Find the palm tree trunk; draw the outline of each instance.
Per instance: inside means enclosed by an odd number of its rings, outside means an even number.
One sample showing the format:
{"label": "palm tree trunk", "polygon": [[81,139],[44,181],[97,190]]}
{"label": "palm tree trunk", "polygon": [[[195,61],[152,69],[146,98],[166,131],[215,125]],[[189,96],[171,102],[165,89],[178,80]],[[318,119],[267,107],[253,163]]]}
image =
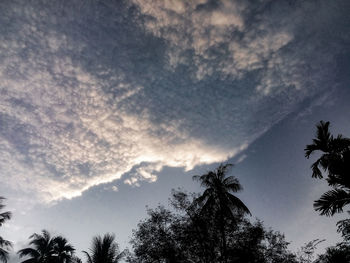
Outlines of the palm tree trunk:
{"label": "palm tree trunk", "polygon": [[227,263],[227,257],[226,259],[227,249],[226,239],[225,230],[225,223],[224,219],[223,214],[224,213],[220,212],[220,220],[219,225],[220,223],[220,229],[222,241],[222,247],[221,251],[222,257],[222,261],[223,263]]}

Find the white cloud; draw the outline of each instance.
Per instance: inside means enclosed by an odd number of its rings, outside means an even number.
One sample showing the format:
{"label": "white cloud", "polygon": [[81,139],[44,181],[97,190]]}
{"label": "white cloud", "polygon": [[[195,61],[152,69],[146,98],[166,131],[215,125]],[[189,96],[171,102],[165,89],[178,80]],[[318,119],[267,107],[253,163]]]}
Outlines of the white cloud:
{"label": "white cloud", "polygon": [[[329,74],[322,65],[328,64],[328,72],[334,70],[329,61],[333,61],[335,57],[334,52],[340,48],[336,46],[331,54],[327,45],[322,46],[322,30],[316,21],[309,21],[319,19],[324,27],[332,27],[336,20],[332,18],[336,4],[329,6],[330,13],[328,13],[326,4],[316,8],[313,4],[306,2],[299,5],[287,4],[283,1],[277,2],[252,2],[236,0],[232,1],[221,0],[217,1],[196,0],[183,2],[179,6],[179,1],[152,1],[132,0],[140,7],[141,13],[153,19],[146,19],[146,29],[154,35],[167,41],[168,45],[167,52],[169,67],[173,69],[182,64],[191,63],[195,79],[200,81],[208,77],[220,75],[223,79],[228,77],[234,80],[240,80],[251,74],[259,77],[256,87],[256,91],[259,95],[266,96],[289,92],[293,89],[297,92],[309,95],[320,89],[320,75]],[[304,37],[299,34],[308,28],[308,32]],[[192,60],[188,60],[189,52],[193,52]]]}
{"label": "white cloud", "polygon": [[[313,44],[300,42],[295,50],[289,47],[296,39],[293,28],[285,24],[294,18],[280,19],[275,10],[272,16],[263,12],[252,15],[247,1],[217,1],[213,7],[206,1],[135,1],[144,16],[118,9],[113,3],[98,6],[94,3],[65,5],[54,2],[41,10],[40,3],[13,1],[0,16],[0,22],[6,25],[12,20],[11,29],[0,26],[0,166],[5,185],[26,193],[36,193],[36,198],[48,202],[78,196],[91,187],[111,182],[129,173],[123,182],[137,186],[141,181],[154,182],[163,166],[184,167],[187,171],[198,165],[224,161],[245,149],[248,144],[293,110],[296,104],[322,90],[319,84],[326,78],[327,74],[313,74],[331,59],[313,55]],[[247,73],[255,73],[250,84],[244,80]],[[246,23],[249,15],[255,16],[256,24]],[[181,64],[186,64],[185,71],[176,71]],[[304,56],[316,63],[311,64],[303,59]],[[206,83],[208,75],[214,77]]]}
{"label": "white cloud", "polygon": [[[45,64],[38,70],[36,57],[27,62],[19,61],[18,56],[13,56],[0,66],[0,79],[4,86],[0,102],[0,114],[6,130],[1,136],[0,160],[5,184],[15,189],[19,189],[25,192],[34,192],[43,202],[50,202],[64,198],[72,198],[80,195],[84,191],[96,185],[112,182],[131,170],[135,166],[145,163],[150,165],[139,167],[133,177],[126,179],[125,183],[136,185],[141,179],[152,183],[158,178],[153,174],[165,166],[184,167],[187,171],[197,165],[223,161],[235,154],[235,150],[228,152],[217,147],[209,146],[204,142],[193,138],[184,131],[180,132],[175,122],[163,123],[158,127],[150,122],[146,108],[140,116],[127,113],[119,104],[127,99],[132,101],[132,97],[143,91],[141,86],[134,87],[121,79],[115,88],[123,94],[110,104],[110,96],[102,91],[103,82],[73,64],[69,57],[55,56],[48,61],[41,61]],[[27,72],[23,78],[9,78],[9,65],[16,63]],[[10,73],[16,73],[17,69],[13,68]],[[161,130],[162,136],[155,135]]]}
{"label": "white cloud", "polygon": [[[265,63],[273,54],[293,40],[293,32],[281,31],[275,26],[271,26],[267,18],[261,17],[260,23],[253,26],[246,24],[244,15],[248,5],[242,1],[217,1],[215,7],[211,7],[210,1],[189,1],[185,3],[178,1],[149,1],[134,0],[133,2],[140,6],[142,13],[155,18],[150,20],[146,23],[147,29],[154,34],[167,40],[170,44],[168,52],[170,66],[175,67],[179,64],[184,63],[184,57],[187,50],[195,51],[194,62],[197,69],[196,76],[198,80],[211,75],[216,70],[240,79],[245,73],[265,67]],[[217,61],[217,54],[213,56],[211,50],[214,48],[223,54],[219,64]],[[270,90],[272,85],[263,81],[264,88],[258,89]],[[200,8],[206,4],[208,8]],[[241,34],[244,37],[236,37]]]}

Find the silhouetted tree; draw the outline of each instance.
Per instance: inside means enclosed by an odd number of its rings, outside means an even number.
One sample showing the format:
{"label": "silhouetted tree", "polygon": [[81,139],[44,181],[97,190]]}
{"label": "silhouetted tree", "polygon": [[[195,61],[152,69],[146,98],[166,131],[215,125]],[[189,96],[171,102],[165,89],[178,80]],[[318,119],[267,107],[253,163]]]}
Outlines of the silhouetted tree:
{"label": "silhouetted tree", "polygon": [[226,262],[227,245],[225,232],[226,222],[226,218],[233,218],[233,211],[235,211],[243,214],[247,213],[250,214],[249,210],[239,198],[232,194],[241,191],[242,187],[237,179],[232,176],[227,176],[228,169],[233,166],[230,164],[221,164],[215,171],[211,171],[201,176],[193,176],[193,179],[200,182],[205,189],[202,195],[196,199],[201,206],[204,213],[208,213],[209,212],[214,214],[221,236],[221,253],[222,261]]}
{"label": "silhouetted tree", "polygon": [[350,247],[343,244],[339,244],[336,246],[327,248],[325,253],[324,254],[319,256],[315,263],[349,263],[350,261]]}
{"label": "silhouetted tree", "polygon": [[220,249],[220,240],[217,234],[217,230],[214,223],[214,218],[212,213],[205,213],[197,201],[199,195],[194,193],[190,194],[180,190],[176,191],[172,190],[172,197],[170,200],[172,207],[181,214],[177,216],[177,226],[176,226],[181,249],[186,256],[185,257],[193,262],[200,262],[207,263],[215,261]]}
{"label": "silhouetted tree", "polygon": [[277,231],[268,230],[270,231],[264,231],[264,238],[262,241],[263,248],[262,249],[264,256],[264,261],[267,263],[281,263],[279,262],[288,263],[297,263],[296,255],[288,250],[288,248],[289,242],[286,241],[284,235]]}
{"label": "silhouetted tree", "polygon": [[68,242],[64,237],[60,236],[52,237],[50,233],[46,230],[42,230],[42,234],[34,234],[30,236],[31,241],[29,243],[30,247],[22,249],[17,252],[19,254],[20,258],[25,257],[30,257],[22,262],[23,263],[68,263],[72,260],[74,252],[74,248]]}
{"label": "silhouetted tree", "polygon": [[[12,246],[11,242],[7,240],[0,236],[0,261],[5,262],[7,262],[9,253],[8,252],[8,251]],[[0,227],[7,221],[11,219],[12,213],[7,211],[8,212],[1,212],[0,215]],[[0,197],[0,212],[5,206],[3,203],[4,197]]]}
{"label": "silhouetted tree", "polygon": [[314,139],[312,144],[306,146],[305,151],[305,155],[308,159],[313,152],[321,152],[321,156],[311,167],[313,172],[311,177],[318,178],[324,178],[320,169],[321,168],[328,174],[326,179],[328,183],[333,189],[328,191],[322,195],[320,199],[315,201],[314,206],[317,211],[320,211],[321,215],[325,215],[330,216],[343,211],[343,207],[350,203],[350,139],[346,138],[341,135],[334,137],[329,133],[329,122],[325,122],[321,121],[317,126],[316,138]]}
{"label": "silhouetted tree", "polygon": [[19,254],[20,258],[28,256],[30,258],[23,261],[21,262],[24,263],[50,263],[55,261],[54,252],[54,240],[51,236],[49,232],[46,230],[42,230],[42,234],[37,234],[35,233],[28,238],[32,239],[29,243],[32,247],[25,248],[18,251],[17,253]]}
{"label": "silhouetted tree", "polygon": [[[127,262],[134,263],[142,263],[157,262],[161,263],[180,262],[204,263],[219,262],[223,260],[220,252],[222,248],[220,234],[220,229],[215,223],[216,217],[215,213],[204,212],[202,208],[198,203],[198,194],[189,194],[183,191],[173,191],[170,201],[172,207],[175,211],[169,210],[160,205],[155,209],[148,209],[148,217],[139,223],[137,229],[133,231],[133,237],[130,243],[133,245],[134,255],[130,253],[127,258]],[[259,221],[252,224],[244,215],[240,210],[233,209],[230,217],[225,216],[225,233],[227,249],[226,254],[226,261],[232,263],[297,263],[295,255],[288,251],[287,247],[289,243],[285,241],[284,236],[278,232],[275,232],[271,230],[267,231]]]}
{"label": "silhouetted tree", "polygon": [[145,263],[158,262],[165,262],[170,263],[177,262],[181,262],[182,252],[177,241],[177,236],[178,232],[175,231],[176,225],[176,219],[173,213],[162,206],[159,206],[156,210],[148,209],[147,213],[149,217],[138,224],[138,229],[133,232],[133,238],[131,242],[134,248],[134,252],[136,256],[140,261]]}
{"label": "silhouetted tree", "polygon": [[74,252],[75,251],[74,247],[70,244],[68,243],[67,239],[61,236],[58,236],[53,239],[54,245],[53,249],[54,251],[54,255],[56,258],[56,262],[61,263],[68,263],[72,261]]}
{"label": "silhouetted tree", "polygon": [[325,241],[325,240],[316,239],[306,243],[301,247],[297,253],[298,262],[301,263],[312,263],[315,255],[314,255],[318,245],[321,243]]}
{"label": "silhouetted tree", "polygon": [[90,263],[116,263],[120,261],[120,259],[124,256],[124,252],[120,253],[118,245],[115,241],[115,236],[112,234],[105,234],[103,237],[99,236],[95,236],[92,241],[92,245],[90,249],[90,253],[83,250],[83,254],[84,252],[87,258],[87,262]]}

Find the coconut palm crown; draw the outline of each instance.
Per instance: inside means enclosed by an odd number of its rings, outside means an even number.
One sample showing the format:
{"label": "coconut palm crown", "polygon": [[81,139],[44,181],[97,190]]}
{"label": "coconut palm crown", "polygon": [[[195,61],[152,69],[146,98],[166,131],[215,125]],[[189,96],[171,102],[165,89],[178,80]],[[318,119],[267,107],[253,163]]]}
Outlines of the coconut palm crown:
{"label": "coconut palm crown", "polygon": [[118,245],[115,241],[115,236],[112,234],[108,234],[108,233],[103,236],[104,237],[99,236],[95,236],[93,239],[91,249],[90,247],[90,252],[83,251],[87,258],[87,262],[90,263],[116,263],[120,261],[120,260],[124,255],[124,253],[119,253],[119,249]]}
{"label": "coconut palm crown", "polygon": [[71,262],[75,250],[73,246],[69,244],[65,238],[61,236],[53,236],[46,230],[42,230],[42,234],[34,234],[30,236],[31,241],[29,243],[30,247],[22,249],[17,252],[21,258],[26,257],[26,259],[20,263],[67,263]]}
{"label": "coconut palm crown", "polygon": [[204,192],[197,200],[202,206],[204,210],[218,209],[226,215],[231,215],[235,209],[236,211],[250,214],[249,210],[246,206],[239,198],[232,194],[241,191],[243,189],[237,178],[233,176],[227,176],[227,171],[234,165],[230,164],[221,164],[215,171],[211,171],[201,176],[197,175],[193,176],[193,179],[200,182],[201,186],[205,188]]}

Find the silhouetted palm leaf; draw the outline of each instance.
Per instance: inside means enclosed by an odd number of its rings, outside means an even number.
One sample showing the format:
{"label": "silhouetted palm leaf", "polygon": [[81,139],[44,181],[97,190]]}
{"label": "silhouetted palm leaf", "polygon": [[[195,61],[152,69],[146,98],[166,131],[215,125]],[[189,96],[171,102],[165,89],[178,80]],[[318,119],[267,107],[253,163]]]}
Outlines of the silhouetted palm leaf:
{"label": "silhouetted palm leaf", "polygon": [[29,256],[32,258],[39,258],[40,256],[40,252],[37,250],[33,248],[25,248],[20,250],[19,249],[18,253],[20,257]]}
{"label": "silhouetted palm leaf", "polygon": [[29,263],[33,262],[40,263],[48,263],[52,262],[63,263],[70,263],[74,253],[74,247],[68,243],[67,239],[61,236],[52,237],[47,230],[42,230],[42,234],[34,234],[30,236],[31,241],[29,243],[32,247],[22,249],[17,252],[20,258],[25,257],[30,257],[20,263]]}
{"label": "silhouetted palm leaf", "polygon": [[306,146],[305,151],[305,155],[308,159],[314,151],[317,151],[328,152],[329,150],[330,143],[333,138],[330,133],[329,130],[329,122],[320,121],[320,122],[317,126],[316,139],[313,139],[313,144],[309,145]]}
{"label": "silhouetted palm leaf", "polygon": [[42,262],[42,263],[55,260],[54,259],[54,243],[52,238],[50,234],[47,230],[42,230],[42,234],[37,234],[35,233],[29,237],[31,240],[28,244],[34,247],[31,247],[22,249],[17,252],[18,253],[20,258],[28,256],[31,258],[21,262]]}
{"label": "silhouetted palm leaf", "polygon": [[83,251],[87,258],[88,263],[117,263],[122,258],[124,254],[123,253],[119,253],[119,249],[117,244],[115,241],[115,236],[112,234],[105,234],[103,237],[99,236],[94,237],[92,242],[92,246],[90,250],[90,253],[85,251]]}
{"label": "silhouetted palm leaf", "polygon": [[73,256],[74,251],[75,251],[74,247],[70,244],[68,243],[67,239],[61,236],[58,236],[53,239],[54,245],[54,250],[56,257],[57,255],[58,263],[66,263],[70,262]]}
{"label": "silhouetted palm leaf", "polygon": [[328,216],[333,215],[338,212],[342,212],[345,205],[349,204],[350,182],[350,139],[339,135],[335,138],[330,134],[329,127],[329,122],[320,121],[320,122],[317,126],[316,138],[313,140],[313,144],[307,145],[305,149],[305,155],[308,159],[312,153],[316,151],[321,151],[321,156],[311,165],[312,173],[312,177],[317,178],[324,178],[321,169],[328,173],[326,179],[329,185],[334,188],[334,189],[325,193],[319,200],[315,201],[314,206],[317,211],[320,211],[321,215],[326,215]]}
{"label": "silhouetted palm leaf", "polygon": [[321,212],[321,215],[333,215],[338,212],[342,212],[345,205],[350,204],[350,193],[342,189],[333,189],[323,194],[319,200],[315,201],[314,206],[316,210]]}
{"label": "silhouetted palm leaf", "polygon": [[8,256],[9,253],[7,253],[9,252],[0,247],[0,260],[4,262],[7,262]]}
{"label": "silhouetted palm leaf", "polygon": [[250,211],[249,210],[245,204],[237,197],[233,195],[228,195],[228,197],[230,200],[229,205],[231,205],[231,209],[237,209],[244,213],[251,215]]}

